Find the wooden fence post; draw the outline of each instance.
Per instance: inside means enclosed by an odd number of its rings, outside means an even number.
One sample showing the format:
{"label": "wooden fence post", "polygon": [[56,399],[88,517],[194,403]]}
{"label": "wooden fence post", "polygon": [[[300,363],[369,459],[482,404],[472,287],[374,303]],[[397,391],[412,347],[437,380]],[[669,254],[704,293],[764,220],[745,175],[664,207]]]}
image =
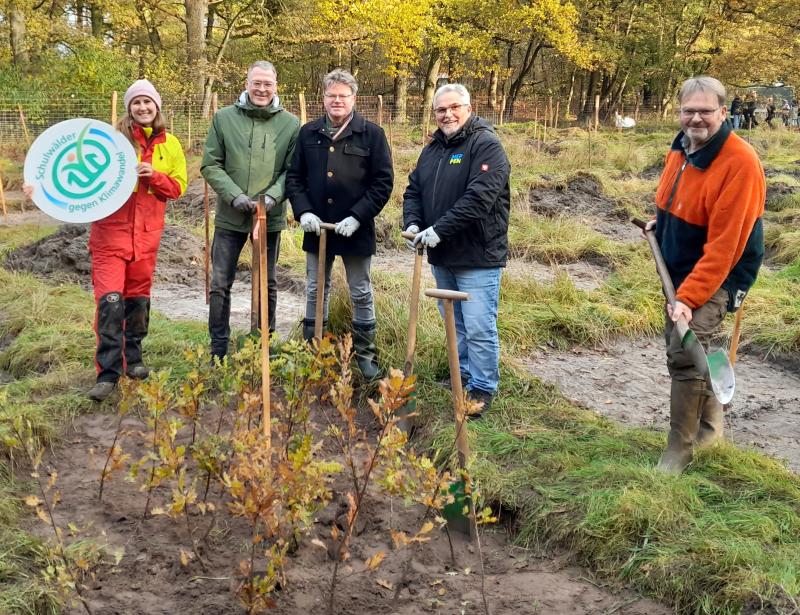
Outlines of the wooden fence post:
{"label": "wooden fence post", "polygon": [[111,123],[112,127],[116,127],[117,119],[117,113],[118,93],[116,90],[112,91],[111,104]]}
{"label": "wooden fence post", "polygon": [[378,125],[382,127],[383,121],[383,98],[381,94],[377,96],[378,101],[377,116],[377,121]]}
{"label": "wooden fence post", "polygon": [[556,105],[555,114],[553,120],[553,126],[554,130],[558,130],[558,123],[560,108],[560,101],[559,99],[556,103]]}
{"label": "wooden fence post", "polygon": [[501,103],[499,120],[499,124],[502,126],[504,123],[505,107],[506,109],[507,97],[505,93],[502,96]]}
{"label": "wooden fence post", "polygon": [[21,103],[18,103],[18,107],[20,122],[22,127],[26,142],[28,147],[30,147],[31,143],[30,135],[27,126],[24,113],[22,108]]}
{"label": "wooden fence post", "polygon": [[193,150],[192,143],[192,114],[191,103],[188,107],[188,126],[187,131],[188,129],[187,144],[187,151],[191,152]]}
{"label": "wooden fence post", "polygon": [[169,118],[170,124],[170,130],[169,130],[174,136],[174,111],[170,111],[170,120]]}
{"label": "wooden fence post", "polygon": [[2,207],[4,220],[4,224],[8,226],[8,215],[6,201],[4,193],[2,176],[0,176],[0,202],[2,203]]}
{"label": "wooden fence post", "polygon": [[599,127],[599,115],[600,99],[600,95],[596,93],[594,103],[594,130],[597,131]]}
{"label": "wooden fence post", "polygon": [[299,109],[300,117],[300,122],[301,126],[307,123],[307,113],[306,100],[304,91],[300,91],[298,94]]}

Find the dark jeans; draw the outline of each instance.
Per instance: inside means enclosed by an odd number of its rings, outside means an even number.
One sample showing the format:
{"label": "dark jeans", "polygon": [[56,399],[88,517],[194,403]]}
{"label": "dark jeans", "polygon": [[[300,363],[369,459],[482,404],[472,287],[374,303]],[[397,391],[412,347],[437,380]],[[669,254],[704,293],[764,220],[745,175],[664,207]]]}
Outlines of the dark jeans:
{"label": "dark jeans", "polygon": [[[227,354],[230,332],[230,291],[234,281],[238,260],[242,249],[250,234],[219,228],[215,228],[212,249],[212,269],[209,312],[209,332],[211,340],[211,354],[222,358]],[[276,266],[280,247],[280,231],[267,233],[267,270],[269,325],[270,331],[274,331],[277,296]]]}

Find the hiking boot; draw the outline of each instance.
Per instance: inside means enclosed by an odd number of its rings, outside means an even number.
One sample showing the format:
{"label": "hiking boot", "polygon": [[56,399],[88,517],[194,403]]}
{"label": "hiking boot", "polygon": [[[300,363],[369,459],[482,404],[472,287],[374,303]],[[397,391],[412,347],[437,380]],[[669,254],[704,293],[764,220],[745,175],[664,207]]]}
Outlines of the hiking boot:
{"label": "hiking boot", "polygon": [[87,393],[87,397],[92,400],[98,402],[102,402],[110,396],[116,387],[116,383],[105,381],[103,382],[97,382],[91,390]]}
{"label": "hiking boot", "polygon": [[376,331],[376,326],[375,322],[365,324],[352,322],[353,344],[357,364],[365,380],[370,381],[375,379],[380,375],[380,371],[378,363],[378,351],[375,343]]}
{"label": "hiking boot", "polygon": [[706,385],[704,381],[698,380],[672,380],[670,403],[670,431],[668,435],[667,447],[662,454],[656,469],[666,473],[676,475],[680,474],[693,459],[693,445],[698,432],[700,415],[706,396]]}
{"label": "hiking boot", "polygon": [[129,365],[126,371],[126,375],[130,378],[140,380],[144,380],[150,375],[151,369],[143,364],[136,365]]}
{"label": "hiking boot", "polygon": [[705,390],[706,395],[701,409],[699,427],[695,442],[696,448],[705,448],[710,446],[723,439],[724,416],[722,406],[710,390]]}
{"label": "hiking boot", "polygon": [[483,405],[477,412],[467,415],[467,420],[477,420],[490,411],[492,405],[494,394],[481,390],[475,389],[467,392],[467,395],[470,400],[483,403]]}
{"label": "hiking boot", "polygon": [[149,297],[143,296],[136,297],[125,297],[124,302],[125,326],[125,339],[124,354],[127,366],[126,373],[129,377],[140,379],[146,378],[149,371],[143,376],[133,376],[132,372],[142,373],[143,362],[142,353],[142,341],[147,335],[149,327],[150,303]]}
{"label": "hiking boot", "polygon": [[302,322],[302,334],[305,341],[310,343],[314,337],[315,323],[315,319],[304,318]]}

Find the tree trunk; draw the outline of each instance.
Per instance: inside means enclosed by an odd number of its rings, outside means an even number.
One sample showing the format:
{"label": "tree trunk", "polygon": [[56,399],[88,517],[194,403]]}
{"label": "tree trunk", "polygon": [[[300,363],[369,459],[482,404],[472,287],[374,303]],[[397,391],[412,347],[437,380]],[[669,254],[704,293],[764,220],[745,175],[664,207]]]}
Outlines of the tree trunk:
{"label": "tree trunk", "polygon": [[577,69],[573,69],[571,72],[570,81],[570,87],[565,108],[564,109],[564,117],[571,116],[571,106],[574,95],[575,85],[575,80]]}
{"label": "tree trunk", "polygon": [[29,63],[29,57],[26,45],[26,25],[24,12],[16,0],[11,0],[9,6],[10,38],[10,42],[13,62],[16,67],[22,69],[26,67]]}
{"label": "tree trunk", "polygon": [[204,24],[209,0],[185,0],[187,53],[187,75],[189,75],[193,94],[198,102],[202,101],[206,81],[205,32]]}
{"label": "tree trunk", "polygon": [[393,91],[394,97],[394,114],[393,121],[396,123],[405,124],[407,121],[407,99],[408,77],[403,71],[404,66],[400,65],[398,68],[400,72],[394,79],[394,87]]}
{"label": "tree trunk", "polygon": [[589,79],[586,91],[584,104],[582,112],[582,118],[593,117],[594,113],[593,104],[594,106],[594,96],[597,78],[598,78],[598,71],[591,71],[589,75]]}
{"label": "tree trunk", "polygon": [[509,89],[509,95],[508,95],[510,115],[513,115],[514,106],[516,99],[520,92],[526,77],[532,68],[537,57],[543,46],[544,40],[537,40],[537,35],[533,34],[529,42],[517,77],[513,80]]}
{"label": "tree trunk", "polygon": [[495,69],[490,72],[489,86],[488,105],[489,109],[493,111],[497,109],[497,102],[498,80],[498,71]]}
{"label": "tree trunk", "polygon": [[90,16],[92,37],[102,39],[104,34],[104,19],[102,6],[98,5],[99,4],[94,2],[90,4]]}
{"label": "tree trunk", "polygon": [[216,17],[216,5],[209,5],[206,18],[206,25],[205,34],[206,46],[209,46],[213,40],[214,29]]}
{"label": "tree trunk", "polygon": [[423,125],[425,125],[429,119],[439,71],[441,63],[441,53],[437,50],[432,51],[429,59],[425,78],[425,82],[423,91],[422,110]]}

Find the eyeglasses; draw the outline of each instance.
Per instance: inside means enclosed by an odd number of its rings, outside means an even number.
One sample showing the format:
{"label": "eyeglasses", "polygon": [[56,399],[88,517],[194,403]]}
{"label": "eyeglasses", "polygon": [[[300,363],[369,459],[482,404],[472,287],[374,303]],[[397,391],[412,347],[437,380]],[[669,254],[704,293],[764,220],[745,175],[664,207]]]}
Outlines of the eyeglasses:
{"label": "eyeglasses", "polygon": [[703,119],[707,119],[711,118],[716,111],[720,109],[719,107],[712,109],[681,109],[680,112],[684,118],[693,118],[697,114]]}
{"label": "eyeglasses", "polygon": [[272,89],[276,86],[276,82],[266,81],[251,81],[250,84],[254,89]]}
{"label": "eyeglasses", "polygon": [[352,92],[351,94],[332,94],[326,93],[325,92],[324,97],[329,100],[346,100],[352,97],[353,96]]}
{"label": "eyeglasses", "polygon": [[468,106],[465,104],[460,104],[456,103],[446,107],[439,107],[434,109],[434,112],[437,117],[444,117],[449,110],[455,116],[461,109],[463,107]]}

